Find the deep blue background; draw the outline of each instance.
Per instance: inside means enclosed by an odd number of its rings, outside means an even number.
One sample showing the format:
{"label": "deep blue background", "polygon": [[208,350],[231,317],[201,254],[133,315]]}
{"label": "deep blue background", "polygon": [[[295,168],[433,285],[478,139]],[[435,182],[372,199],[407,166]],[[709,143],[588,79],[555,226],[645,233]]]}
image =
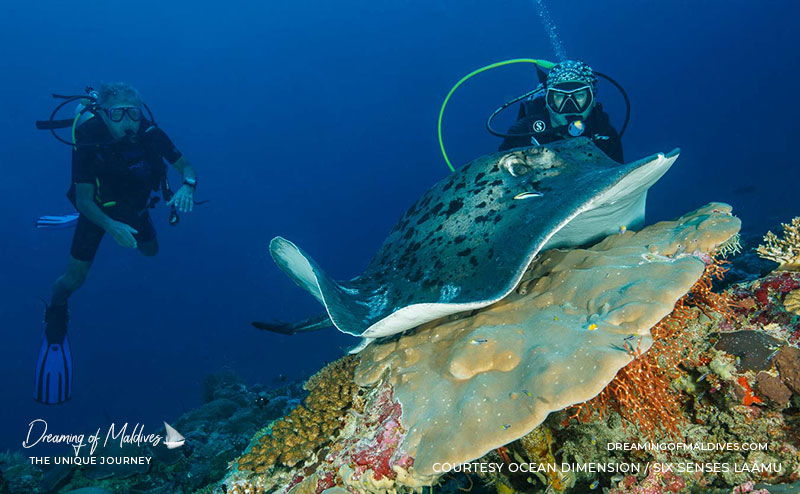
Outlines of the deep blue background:
{"label": "deep blue background", "polygon": [[[1,120],[0,241],[0,311],[3,340],[0,344],[0,449],[19,447],[30,419],[47,418],[52,432],[88,432],[114,421],[144,422],[151,431],[201,402],[201,376],[228,365],[253,382],[270,383],[278,373],[299,378],[338,356],[356,341],[332,330],[289,338],[255,331],[248,324],[253,319],[293,319],[315,314],[320,308],[274,266],[265,247],[278,234],[297,242],[336,278],[353,277],[365,266],[398,216],[430,185],[447,174],[434,133],[440,102],[452,84],[468,71],[492,62],[514,57],[555,58],[532,1],[192,2],[49,2],[5,2],[0,17]],[[628,161],[680,145],[683,156],[649,195],[649,220],[671,218],[713,200],[731,202],[749,230],[760,232],[797,214],[798,169],[794,146],[798,133],[796,2],[591,2],[583,0],[549,5],[568,56],[582,59],[623,83],[633,102],[632,121],[624,141]],[[71,300],[72,320],[70,334],[76,367],[74,397],[68,405],[47,408],[31,400],[33,366],[41,334],[42,298],[65,266],[72,231],[42,232],[32,227],[36,216],[70,211],[64,193],[70,181],[69,149],[32,125],[52,109],[51,92],[78,93],[87,84],[124,80],[138,86],[162,126],[200,173],[198,199],[212,199],[171,229],[163,207],[155,215],[162,253],[148,260],[105,239],[86,284]],[[451,159],[458,165],[495,149],[499,142],[483,130],[484,119],[497,106],[532,87],[535,78],[530,65],[495,70],[470,81],[453,97],[445,119],[445,137]],[[621,99],[606,83],[599,95],[618,124],[622,116]]]}

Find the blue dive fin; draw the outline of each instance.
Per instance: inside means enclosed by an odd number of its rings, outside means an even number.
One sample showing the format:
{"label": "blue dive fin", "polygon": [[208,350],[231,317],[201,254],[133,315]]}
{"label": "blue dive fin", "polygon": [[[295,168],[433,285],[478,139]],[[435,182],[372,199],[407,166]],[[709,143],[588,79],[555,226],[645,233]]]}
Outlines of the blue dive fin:
{"label": "blue dive fin", "polygon": [[[60,404],[70,399],[72,388],[72,355],[66,331],[66,314],[62,324],[52,325],[49,331],[45,329],[42,339],[35,370],[34,399],[44,404]],[[64,307],[64,315],[67,309]]]}
{"label": "blue dive fin", "polygon": [[36,227],[40,229],[64,229],[73,227],[77,224],[79,213],[71,213],[66,215],[56,216],[42,216],[37,219]]}

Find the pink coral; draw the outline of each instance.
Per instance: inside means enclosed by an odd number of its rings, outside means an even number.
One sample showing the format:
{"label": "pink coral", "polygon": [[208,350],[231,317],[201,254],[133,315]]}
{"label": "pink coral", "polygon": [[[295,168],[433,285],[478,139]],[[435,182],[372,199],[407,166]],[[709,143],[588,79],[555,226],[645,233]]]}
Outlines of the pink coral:
{"label": "pink coral", "polygon": [[767,489],[763,489],[753,490],[755,485],[753,481],[748,481],[732,489],[731,494],[770,494]]}
{"label": "pink coral", "polygon": [[[406,470],[413,465],[414,459],[398,449],[407,431],[401,426],[402,406],[393,398],[393,390],[390,384],[385,383],[381,386],[377,387],[364,398],[363,413],[355,413],[349,414],[343,429],[353,430],[351,434],[341,436],[335,441],[316,470],[317,481],[316,488],[317,494],[333,486],[370,477],[376,481],[397,479],[396,467]],[[339,476],[343,467],[352,471],[349,480]]]}
{"label": "pink coral", "polygon": [[396,456],[397,447],[404,436],[405,432],[400,424],[401,410],[401,405],[393,400],[391,387],[387,385],[380,392],[375,399],[372,412],[363,425],[363,432],[345,451],[355,466],[355,474],[358,478],[368,470],[372,470],[374,479],[379,480],[385,477],[393,479],[397,476],[392,467],[397,464],[408,464],[408,458],[401,455]]}

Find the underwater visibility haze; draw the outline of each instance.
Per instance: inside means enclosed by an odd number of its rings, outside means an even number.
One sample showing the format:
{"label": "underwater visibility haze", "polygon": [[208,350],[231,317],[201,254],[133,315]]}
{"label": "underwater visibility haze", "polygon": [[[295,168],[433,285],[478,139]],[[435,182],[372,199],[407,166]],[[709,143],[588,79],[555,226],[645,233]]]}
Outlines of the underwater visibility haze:
{"label": "underwater visibility haze", "polygon": [[[0,492],[377,493],[431,490],[518,493],[800,492],[800,214],[795,136],[800,134],[795,2],[454,1],[316,2],[45,2],[5,4],[0,18],[2,138],[0,312],[5,340],[0,347]],[[726,464],[729,471],[573,471],[512,472],[515,464],[664,464]],[[616,451],[606,445],[638,442],[768,444],[764,450]],[[448,472],[444,465],[497,465],[496,471]],[[89,462],[63,464],[64,456]]]}

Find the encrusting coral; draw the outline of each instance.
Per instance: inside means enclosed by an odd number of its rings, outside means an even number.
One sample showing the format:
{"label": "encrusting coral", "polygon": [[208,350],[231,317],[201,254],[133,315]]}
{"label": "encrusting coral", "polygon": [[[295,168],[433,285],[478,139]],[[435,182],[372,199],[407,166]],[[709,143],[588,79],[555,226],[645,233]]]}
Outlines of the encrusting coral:
{"label": "encrusting coral", "polygon": [[[692,357],[692,342],[683,329],[702,312],[719,314],[723,317],[732,317],[728,299],[723,295],[712,292],[712,279],[721,280],[726,270],[724,261],[713,255],[701,278],[695,283],[687,294],[678,300],[673,311],[658,323],[651,331],[654,341],[653,345],[645,355],[639,348],[627,347],[634,360],[620,371],[609,385],[597,396],[591,400],[573,407],[574,411],[570,417],[585,422],[593,419],[596,412],[601,418],[610,408],[619,413],[623,419],[623,423],[634,423],[641,434],[654,438],[656,432],[663,432],[679,438],[679,426],[682,419],[680,393],[672,386],[672,382],[686,372],[678,367]],[[721,254],[727,249],[723,246]]]}
{"label": "encrusting coral", "polygon": [[765,243],[758,246],[756,250],[760,257],[779,263],[778,270],[792,271],[796,271],[800,270],[800,217],[794,217],[789,224],[782,223],[783,233],[783,238],[779,238],[769,230],[763,239]]}
{"label": "encrusting coral", "polygon": [[527,434],[552,412],[592,398],[602,391],[620,370],[633,360],[631,348],[646,352],[654,342],[649,330],[674,309],[675,304],[702,277],[713,250],[729,245],[741,226],[727,205],[712,203],[675,221],[658,223],[635,233],[630,231],[610,237],[589,249],[553,250],[544,254],[533,266],[526,295],[516,294],[474,314],[428,323],[396,340],[374,343],[362,352],[355,380],[364,387],[389,379],[403,408],[403,424],[409,431],[399,449],[414,458],[414,475],[421,480],[435,476],[434,463],[462,464]]}

